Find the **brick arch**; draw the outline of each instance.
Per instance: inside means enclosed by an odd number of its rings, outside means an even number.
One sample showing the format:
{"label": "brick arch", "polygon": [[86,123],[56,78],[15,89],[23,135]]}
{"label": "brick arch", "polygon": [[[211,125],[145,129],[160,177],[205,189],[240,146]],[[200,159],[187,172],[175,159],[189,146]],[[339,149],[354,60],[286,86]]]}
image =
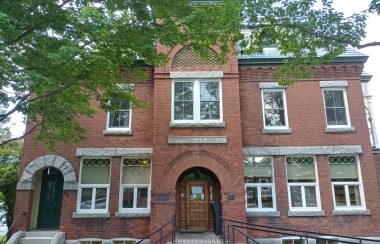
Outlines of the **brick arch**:
{"label": "brick arch", "polygon": [[43,169],[48,167],[52,167],[56,168],[61,171],[64,179],[64,183],[76,183],[76,176],[75,171],[71,163],[62,157],[55,155],[44,155],[33,160],[24,170],[19,183],[24,184],[32,183],[33,179],[37,172]]}
{"label": "brick arch", "polygon": [[227,162],[218,156],[212,153],[205,151],[188,151],[179,155],[171,160],[170,161],[163,171],[162,177],[161,177],[159,185],[161,189],[165,187],[169,187],[175,189],[177,181],[182,173],[191,168],[196,167],[201,167],[209,170],[215,174],[218,179],[221,186],[228,186],[235,187],[231,184],[236,181],[236,175],[232,172],[234,172]]}
{"label": "brick arch", "polygon": [[171,52],[174,51],[175,54],[170,55],[174,55],[172,61],[171,66],[172,64],[172,70],[213,70],[220,69],[221,65],[219,63],[217,57],[217,52],[213,49],[209,47],[208,52],[209,58],[203,59],[194,52],[190,46],[184,46],[177,50],[172,49]]}

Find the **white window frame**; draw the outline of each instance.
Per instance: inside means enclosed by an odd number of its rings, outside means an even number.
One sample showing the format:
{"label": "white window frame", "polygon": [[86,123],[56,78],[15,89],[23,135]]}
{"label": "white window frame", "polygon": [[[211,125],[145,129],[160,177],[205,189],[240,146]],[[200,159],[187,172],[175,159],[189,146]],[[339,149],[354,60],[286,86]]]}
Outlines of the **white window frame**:
{"label": "white window frame", "polygon": [[[346,88],[336,87],[330,87],[326,88],[322,88],[322,92],[324,108],[325,117],[326,125],[327,128],[350,128],[351,126],[350,114],[349,109],[347,95]],[[347,125],[330,125],[328,124],[326,108],[325,93],[325,91],[343,91],[343,95],[345,108]]]}
{"label": "white window frame", "polygon": [[[272,183],[245,183],[245,199],[246,211],[251,212],[270,212],[275,211],[277,210],[276,199],[275,183],[274,170],[273,156],[250,155],[249,155],[245,155],[247,156],[258,157],[267,157],[271,159],[272,173]],[[273,207],[271,208],[263,208],[262,205],[261,189],[264,187],[271,187],[272,191],[272,195]],[[256,187],[257,189],[258,204],[258,208],[249,208],[248,205],[247,191],[247,187]]]}
{"label": "white window frame", "polygon": [[[150,180],[149,184],[122,184],[121,181],[122,183],[123,172],[122,167],[129,167],[123,165],[123,162],[125,158],[124,156],[121,160],[120,181],[119,202],[119,212],[124,213],[150,213],[151,209],[151,192],[152,170],[152,158],[150,158]],[[137,188],[148,188],[147,197],[147,208],[137,208]],[[133,202],[133,208],[123,208],[123,190],[126,188],[132,188],[134,189]],[[133,157],[134,160],[138,157]],[[148,157],[143,157],[146,158]]]}
{"label": "white window frame", "polygon": [[[285,157],[286,177],[287,184],[288,198],[289,210],[292,211],[320,211],[321,209],[321,201],[320,196],[319,181],[317,163],[316,156],[314,155],[296,155],[292,156],[287,156]],[[292,183],[291,181],[289,184],[288,180],[287,163],[286,164],[287,158],[292,158],[294,157],[312,157],[314,162],[315,176],[316,181],[314,183],[306,182],[296,182]],[[314,186],[316,189],[316,193],[317,207],[307,207],[306,205],[305,186]],[[293,186],[301,186],[302,206],[304,207],[292,207],[291,194],[290,187]]]}
{"label": "white window frame", "polygon": [[131,105],[129,109],[122,109],[114,111],[114,112],[121,111],[129,111],[129,127],[109,127],[110,121],[110,113],[112,112],[107,112],[106,119],[106,131],[131,131],[132,113],[132,107]]}
{"label": "white window frame", "polygon": [[[267,88],[263,88],[262,90],[261,88],[261,98],[262,108],[263,124],[264,128],[269,130],[272,129],[276,130],[279,129],[289,129],[288,117],[287,102],[285,88],[281,89],[282,88],[271,89]],[[264,96],[264,92],[282,92],[283,98],[284,107],[284,111],[285,125],[283,126],[267,126],[265,122],[265,107]]]}
{"label": "white window frame", "polygon": [[[362,210],[366,209],[366,204],[364,190],[361,171],[359,156],[357,155],[349,155],[345,154],[347,155],[329,155],[329,157],[332,156],[355,156],[356,160],[357,167],[358,173],[358,181],[349,181],[333,182],[331,179],[332,190],[334,209],[337,210]],[[351,204],[349,198],[349,193],[348,186],[357,186],[355,185],[359,186],[361,205],[362,206],[351,206]],[[338,206],[336,205],[335,196],[335,190],[334,186],[337,186],[335,185],[345,186],[345,192],[346,206]],[[330,166],[330,161],[329,163],[329,168]]]}
{"label": "white window frame", "polygon": [[[204,79],[198,78],[194,79],[173,79],[172,82],[171,108],[171,119],[172,123],[177,124],[186,123],[190,123],[194,124],[199,123],[205,124],[203,123],[218,123],[223,122],[223,104],[222,93],[223,95],[222,88],[222,80],[220,79],[212,79],[206,78]],[[220,117],[219,119],[211,120],[201,120],[200,117],[200,83],[202,82],[218,82],[219,86],[219,111]],[[174,119],[175,85],[178,82],[192,82],[193,84],[193,120],[176,120]]]}
{"label": "white window frame", "polygon": [[[110,186],[111,170],[111,163],[112,161],[110,157],[83,157],[85,158],[81,158],[80,167],[79,183],[78,185],[77,204],[76,209],[77,207],[77,212],[84,213],[104,213],[108,212],[109,204]],[[109,180],[108,184],[81,184],[82,172],[83,160],[85,160],[86,159],[109,159],[110,161],[110,171]],[[104,209],[95,209],[95,205],[96,191],[97,188],[107,188],[106,201],[106,208]],[[80,206],[81,202],[82,188],[92,188],[92,196],[91,209],[81,209]]]}

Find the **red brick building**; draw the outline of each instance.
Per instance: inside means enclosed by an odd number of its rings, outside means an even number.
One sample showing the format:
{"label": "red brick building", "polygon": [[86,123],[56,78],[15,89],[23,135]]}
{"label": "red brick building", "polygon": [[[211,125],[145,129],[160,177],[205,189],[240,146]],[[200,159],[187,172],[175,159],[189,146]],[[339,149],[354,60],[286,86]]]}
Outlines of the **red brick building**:
{"label": "red brick building", "polygon": [[[380,237],[380,193],[378,177],[367,125],[363,95],[361,74],[367,56],[350,49],[329,64],[323,65],[317,69],[314,77],[300,81],[287,87],[280,86],[270,75],[284,60],[275,49],[267,48],[259,55],[231,55],[228,62],[221,66],[214,60],[201,60],[187,47],[166,48],[160,45],[159,50],[170,57],[168,64],[160,68],[147,68],[151,78],[134,84],[135,93],[150,104],[147,109],[130,109],[128,104],[118,101],[120,111],[109,113],[99,112],[93,119],[81,118],[81,123],[87,130],[87,139],[78,145],[61,145],[58,153],[53,155],[42,146],[33,146],[33,136],[26,137],[18,187],[15,215],[25,212],[25,219],[16,225],[16,231],[55,229],[65,233],[66,243],[123,243],[116,240],[135,240],[146,236],[176,213],[177,228],[182,231],[214,231],[217,217],[211,203],[220,203],[222,216],[237,220],[291,228],[299,228],[360,237]],[[272,243],[281,243],[282,238],[273,238]],[[219,51],[210,49],[211,54]]]}

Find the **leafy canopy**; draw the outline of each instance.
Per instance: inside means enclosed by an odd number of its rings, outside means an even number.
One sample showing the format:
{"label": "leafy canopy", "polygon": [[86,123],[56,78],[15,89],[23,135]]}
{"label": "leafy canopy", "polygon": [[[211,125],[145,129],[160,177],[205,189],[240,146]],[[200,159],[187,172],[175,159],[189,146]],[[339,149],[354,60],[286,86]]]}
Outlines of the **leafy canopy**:
{"label": "leafy canopy", "polygon": [[[219,62],[226,62],[228,52],[236,52],[236,44],[239,40],[246,53],[262,51],[263,47],[269,43],[276,46],[283,54],[292,54],[293,58],[286,60],[285,64],[276,74],[281,82],[287,83],[310,74],[310,69],[300,72],[300,68],[326,61],[343,52],[346,45],[360,47],[360,41],[365,35],[366,12],[356,14],[348,18],[333,9],[329,0],[322,0],[322,7],[316,8],[316,0],[226,0],[217,4],[190,4],[188,0],[2,0],[0,5],[0,106],[7,111],[0,114],[0,122],[6,119],[15,112],[21,112],[31,125],[25,134],[37,132],[37,140],[44,142],[50,149],[54,149],[57,142],[76,143],[85,137],[85,131],[76,120],[79,116],[91,117],[97,110],[91,104],[93,98],[101,109],[110,110],[117,109],[107,102],[111,97],[132,102],[134,106],[146,106],[145,102],[140,100],[134,95],[132,90],[120,85],[146,78],[147,74],[141,70],[142,66],[161,66],[169,60],[165,54],[157,52],[156,47],[157,42],[169,47],[180,45],[191,45],[200,56],[207,58],[207,47],[220,46]],[[317,57],[317,50],[323,48],[327,54],[319,60]],[[241,35],[241,29],[250,29],[249,35]],[[1,146],[18,138],[0,141]]]}

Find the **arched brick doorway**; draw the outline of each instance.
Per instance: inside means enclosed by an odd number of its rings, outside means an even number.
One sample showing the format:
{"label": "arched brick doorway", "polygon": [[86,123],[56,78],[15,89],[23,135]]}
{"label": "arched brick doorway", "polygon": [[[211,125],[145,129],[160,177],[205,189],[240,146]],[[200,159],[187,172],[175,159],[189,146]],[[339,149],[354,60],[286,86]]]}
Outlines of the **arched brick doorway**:
{"label": "arched brick doorway", "polygon": [[219,220],[221,212],[220,205],[221,198],[220,189],[220,183],[216,175],[211,171],[202,167],[194,167],[184,171],[178,179],[176,187],[177,209],[178,222],[177,227],[180,231],[187,232],[195,232],[214,231],[218,228],[216,224]]}

